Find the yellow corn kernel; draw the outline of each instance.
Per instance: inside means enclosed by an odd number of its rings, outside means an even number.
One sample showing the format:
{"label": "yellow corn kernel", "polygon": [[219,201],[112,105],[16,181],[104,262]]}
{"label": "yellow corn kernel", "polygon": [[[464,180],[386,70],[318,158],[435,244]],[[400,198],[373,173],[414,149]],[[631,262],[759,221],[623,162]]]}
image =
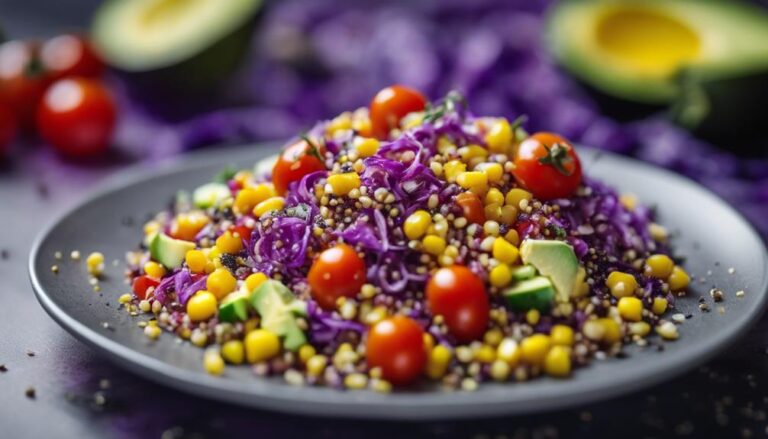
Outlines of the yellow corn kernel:
{"label": "yellow corn kernel", "polygon": [[520,360],[522,355],[522,351],[519,346],[517,342],[513,339],[509,338],[504,338],[500,343],[497,348],[497,358],[506,362],[512,367],[514,367],[518,364]]}
{"label": "yellow corn kernel", "polygon": [[260,196],[256,188],[252,188],[248,187],[241,190],[236,195],[233,207],[236,213],[245,214],[249,212],[259,203],[267,199]]}
{"label": "yellow corn kernel", "polygon": [[369,138],[357,137],[354,143],[355,149],[359,157],[364,158],[374,155],[379,150],[380,143],[377,139],[373,138]]}
{"label": "yellow corn kernel", "polygon": [[512,279],[512,275],[510,267],[506,264],[503,263],[498,265],[491,270],[489,274],[489,280],[491,284],[496,287],[501,288],[505,287],[510,284]]}
{"label": "yellow corn kernel", "polygon": [[617,307],[618,307],[619,314],[623,320],[627,321],[636,322],[641,320],[643,307],[641,300],[635,297],[623,297],[619,299]]}
{"label": "yellow corn kernel", "polygon": [[488,177],[484,173],[476,171],[466,171],[457,175],[456,182],[458,185],[466,189],[469,189],[479,187],[486,187],[488,183]]}
{"label": "yellow corn kernel", "polygon": [[359,175],[355,172],[348,172],[346,173],[332,175],[328,177],[327,182],[330,186],[332,190],[332,194],[338,196],[343,196],[348,194],[353,189],[360,188],[361,182]]}
{"label": "yellow corn kernel", "polygon": [[524,200],[530,201],[533,197],[531,193],[525,190],[518,188],[513,188],[508,191],[505,198],[506,204],[510,205],[514,207],[518,208],[520,204],[520,201]]}
{"label": "yellow corn kernel", "polygon": [[372,133],[372,125],[367,113],[363,115],[357,114],[353,117],[352,124],[352,129],[356,131],[360,136],[370,136]]}
{"label": "yellow corn kernel", "polygon": [[245,286],[248,292],[252,292],[268,279],[269,279],[264,273],[259,272],[249,275],[245,280]]}
{"label": "yellow corn kernel", "polygon": [[559,324],[553,326],[550,333],[550,338],[553,345],[564,346],[572,346],[574,342],[574,333],[572,328],[568,326]]}
{"label": "yellow corn kernel", "polygon": [[668,305],[668,300],[664,298],[659,297],[655,297],[653,301],[652,306],[652,312],[657,315],[661,315],[662,314],[667,311],[666,310]]}
{"label": "yellow corn kernel", "polygon": [[530,310],[526,312],[526,322],[530,325],[534,325],[538,324],[539,321],[541,316],[540,312],[536,309],[530,309]]}
{"label": "yellow corn kernel", "polygon": [[129,303],[132,299],[132,295],[127,293],[122,295],[118,298],[118,302],[121,304],[124,304]]}
{"label": "yellow corn kernel", "polygon": [[163,277],[166,272],[165,268],[160,264],[156,262],[152,261],[148,261],[144,266],[144,270],[147,276],[158,279]]}
{"label": "yellow corn kernel", "polygon": [[512,144],[513,138],[513,133],[510,124],[505,118],[501,118],[496,123],[492,125],[485,137],[485,141],[490,151],[494,153],[507,153]]}
{"label": "yellow corn kernel", "polygon": [[659,325],[655,328],[656,332],[665,340],[676,340],[679,336],[677,326],[673,323],[668,321]]}
{"label": "yellow corn kernel", "polygon": [[638,203],[637,197],[633,194],[627,193],[629,194],[622,194],[619,198],[620,203],[628,210],[634,210]]}
{"label": "yellow corn kernel", "polygon": [[667,280],[670,288],[673,291],[680,291],[686,289],[690,282],[690,278],[686,271],[679,266],[675,266]]}
{"label": "yellow corn kernel", "polygon": [[551,344],[550,338],[546,335],[542,334],[534,334],[524,339],[523,339],[520,345],[522,361],[528,364],[535,365],[542,365],[546,355],[550,348]]}
{"label": "yellow corn kernel", "polygon": [[480,363],[489,364],[493,362],[496,358],[496,349],[489,345],[483,343],[474,353],[474,359]]}
{"label": "yellow corn kernel", "polygon": [[498,223],[501,221],[501,205],[495,203],[489,204],[484,206],[484,213],[486,219]]}
{"label": "yellow corn kernel", "polygon": [[618,271],[615,271],[610,273],[606,281],[606,285],[610,290],[612,295],[617,298],[633,296],[638,286],[636,279],[630,274]]}
{"label": "yellow corn kernel", "polygon": [[306,364],[307,370],[308,375],[316,377],[321,375],[325,369],[328,362],[328,358],[323,355],[315,355],[308,359]]}
{"label": "yellow corn kernel", "polygon": [[258,218],[268,213],[281,210],[285,207],[285,199],[279,196],[275,196],[267,199],[258,204],[253,210],[253,214]]}
{"label": "yellow corn kernel", "polygon": [[475,158],[486,158],[488,155],[488,150],[478,145],[469,145],[457,149],[462,161],[467,162]]}
{"label": "yellow corn kernel", "polygon": [[620,325],[614,320],[610,318],[601,318],[597,321],[603,328],[604,332],[603,333],[602,341],[609,343],[615,343],[621,340],[622,336],[621,329]]}
{"label": "yellow corn kernel", "polygon": [[507,362],[500,360],[495,360],[491,365],[490,370],[490,374],[492,378],[496,381],[504,381],[508,378],[511,371],[511,368]]}
{"label": "yellow corn kernel", "polygon": [[205,265],[208,261],[208,258],[206,258],[204,253],[199,250],[189,250],[184,258],[187,262],[187,266],[191,272],[196,273],[201,273],[205,271]]}
{"label": "yellow corn kernel", "polygon": [[650,325],[646,322],[641,321],[637,322],[629,324],[629,331],[632,335],[636,335],[644,337],[650,332]]}
{"label": "yellow corn kernel", "polygon": [[326,132],[328,135],[332,135],[339,131],[344,130],[348,130],[352,128],[352,118],[350,112],[344,112],[339,115],[333,119],[327,124],[326,128]]}
{"label": "yellow corn kernel", "polygon": [[571,365],[570,352],[569,348],[562,346],[553,346],[546,355],[543,366],[544,371],[549,375],[555,377],[567,377],[571,371]]}
{"label": "yellow corn kernel", "polygon": [[499,328],[495,328],[490,330],[485,333],[483,339],[485,343],[494,346],[498,346],[501,342],[503,338],[503,333]]}
{"label": "yellow corn kernel", "polygon": [[189,299],[186,306],[187,314],[192,321],[202,321],[207,320],[215,315],[217,308],[217,301],[216,296],[210,292],[202,290],[196,293]]}
{"label": "yellow corn kernel", "polygon": [[143,230],[146,237],[147,236],[152,235],[156,233],[160,230],[160,224],[156,221],[152,220],[152,221],[147,222],[144,226]]}
{"label": "yellow corn kernel", "polygon": [[515,263],[519,256],[519,250],[512,244],[504,238],[498,237],[493,242],[492,254],[495,259],[503,263],[511,265]]}
{"label": "yellow corn kernel", "polygon": [[452,357],[452,353],[450,349],[443,345],[438,345],[431,349],[429,353],[426,369],[427,376],[433,379],[439,379],[444,376],[450,363]]}
{"label": "yellow corn kernel", "polygon": [[645,268],[645,274],[660,279],[667,279],[671,274],[675,264],[669,256],[662,254],[657,254],[651,256],[646,259]]}
{"label": "yellow corn kernel", "polygon": [[417,210],[406,219],[403,225],[403,229],[405,234],[408,239],[412,240],[421,238],[426,232],[430,225],[432,225],[432,219],[430,214],[424,210]]}
{"label": "yellow corn kernel", "polygon": [[93,252],[87,257],[86,262],[87,269],[88,273],[94,276],[100,276],[104,268],[104,255],[99,252]]}
{"label": "yellow corn kernel", "polygon": [[445,239],[435,235],[428,235],[423,239],[422,243],[424,251],[435,256],[442,254],[446,247],[446,243]]}
{"label": "yellow corn kernel", "polygon": [[213,294],[214,294],[217,299],[221,299],[228,294],[234,291],[237,285],[237,279],[225,268],[217,268],[214,272],[209,275],[206,280],[206,289]]}
{"label": "yellow corn kernel", "polygon": [[204,368],[206,372],[212,375],[220,375],[224,372],[225,364],[223,359],[221,355],[215,349],[210,349],[205,352],[203,362]]}
{"label": "yellow corn kernel", "polygon": [[500,208],[500,222],[504,224],[511,225],[514,223],[517,218],[518,214],[518,210],[514,207],[509,205],[505,205]]}
{"label": "yellow corn kernel", "polygon": [[226,231],[216,239],[216,247],[220,253],[236,254],[243,250],[243,243],[241,237],[236,235],[229,231]]}
{"label": "yellow corn kernel", "polygon": [[181,213],[177,215],[172,227],[172,233],[176,238],[192,241],[197,234],[210,220],[206,215],[198,211],[194,211],[187,213]]}
{"label": "yellow corn kernel", "polygon": [[466,171],[466,164],[463,163],[457,160],[453,160],[444,164],[443,169],[446,181],[451,182],[455,182],[458,176],[462,173]]}
{"label": "yellow corn kernel", "polygon": [[279,354],[281,346],[278,336],[271,332],[265,329],[257,329],[248,333],[245,338],[245,349],[247,362],[252,364],[268,360]]}
{"label": "yellow corn kernel", "polygon": [[487,206],[492,204],[503,205],[504,201],[504,196],[500,190],[496,188],[491,188],[486,195],[483,203]]}
{"label": "yellow corn kernel", "polygon": [[518,232],[514,229],[510,229],[504,236],[506,240],[510,242],[511,244],[515,246],[519,246],[520,241]]}
{"label": "yellow corn kernel", "polygon": [[494,183],[500,182],[502,180],[504,172],[502,164],[493,162],[495,163],[482,163],[476,166],[474,170],[482,172],[486,175],[489,182]]}
{"label": "yellow corn kernel", "polygon": [[226,361],[232,364],[239,364],[243,363],[245,355],[245,350],[243,342],[240,340],[231,340],[224,343],[221,348],[221,354]]}
{"label": "yellow corn kernel", "polygon": [[316,350],[313,346],[309,344],[305,344],[300,347],[298,353],[300,361],[305,364],[309,361],[309,359],[316,355]]}

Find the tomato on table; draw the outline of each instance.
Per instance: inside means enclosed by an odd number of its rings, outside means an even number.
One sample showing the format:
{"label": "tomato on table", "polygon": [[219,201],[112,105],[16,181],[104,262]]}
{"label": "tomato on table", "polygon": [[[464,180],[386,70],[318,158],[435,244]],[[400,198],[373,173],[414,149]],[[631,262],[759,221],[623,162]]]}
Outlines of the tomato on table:
{"label": "tomato on table", "polygon": [[91,44],[84,36],[73,34],[64,34],[47,40],[40,48],[40,61],[43,67],[53,79],[60,79],[64,77],[75,76],[95,78],[101,76],[104,72],[106,66]]}
{"label": "tomato on table", "polygon": [[10,41],[0,45],[0,100],[6,103],[15,114],[18,123],[25,128],[33,128],[35,112],[40,101],[50,80],[43,70],[37,58],[37,48],[35,43],[24,41]]}
{"label": "tomato on table", "polygon": [[81,78],[69,78],[57,81],[46,91],[38,112],[38,127],[40,135],[61,153],[72,158],[87,158],[103,153],[108,147],[112,137],[116,119],[116,111],[114,102],[106,88],[96,80]]}
{"label": "tomato on table", "polygon": [[279,157],[272,170],[272,181],[278,194],[281,195],[285,194],[289,187],[290,183],[299,181],[308,174],[326,169],[324,162],[322,158],[323,153],[321,149],[306,139],[302,139],[286,148]]}
{"label": "tomato on table", "polygon": [[357,295],[366,280],[366,268],[364,262],[353,248],[345,244],[338,244],[321,253],[311,266],[307,278],[311,291],[312,296],[323,309],[335,309],[337,300],[341,297],[353,297]]}
{"label": "tomato on table", "polygon": [[424,110],[428,100],[419,92],[411,88],[400,85],[394,85],[380,90],[374,97],[369,106],[369,114],[373,135],[379,139],[386,139],[393,128],[397,127],[401,119],[406,115],[410,113]]}
{"label": "tomato on table", "polygon": [[482,225],[485,221],[485,212],[483,203],[477,195],[471,192],[464,192],[457,195],[455,200],[457,205],[462,208],[463,216],[471,223]]}
{"label": "tomato on table", "polygon": [[538,132],[521,142],[514,160],[515,168],[512,172],[518,183],[528,190],[537,198],[544,200],[563,198],[573,195],[581,183],[582,175],[580,160],[574,148],[568,140],[559,135],[546,132]]}
{"label": "tomato on table", "polygon": [[408,384],[420,376],[424,370],[427,360],[427,355],[424,343],[424,332],[420,325],[411,318],[403,316],[396,316],[382,320],[376,324],[368,331],[366,346],[366,354],[369,367],[377,367],[381,369],[383,378],[396,385]]}
{"label": "tomato on table", "polygon": [[450,333],[461,342],[467,342],[480,338],[484,333],[488,325],[489,317],[489,301],[482,280],[465,266],[456,265],[439,269],[429,280],[426,287],[426,295],[430,311],[436,315],[442,315]]}
{"label": "tomato on table", "polygon": [[132,285],[133,291],[137,298],[144,300],[147,296],[147,292],[150,287],[155,288],[159,285],[159,281],[144,275],[135,278]]}

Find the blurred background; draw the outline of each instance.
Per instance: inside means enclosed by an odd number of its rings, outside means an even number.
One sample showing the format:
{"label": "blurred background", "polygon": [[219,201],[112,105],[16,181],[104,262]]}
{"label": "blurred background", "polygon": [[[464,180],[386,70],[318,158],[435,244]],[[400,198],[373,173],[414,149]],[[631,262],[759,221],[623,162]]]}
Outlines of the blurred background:
{"label": "blurred background", "polygon": [[[29,2],[6,0],[0,6],[0,25],[7,41],[0,53],[0,133],[6,162],[20,160],[31,151],[59,151],[49,164],[79,162],[150,160],[204,147],[289,138],[317,121],[366,104],[379,88],[398,82],[421,89],[434,100],[453,88],[465,92],[477,114],[528,117],[527,129],[556,131],[579,143],[633,156],[678,171],[710,187],[746,214],[764,234],[768,232],[768,161],[763,157],[768,143],[762,132],[764,99],[768,98],[768,20],[765,5],[732,1],[558,2],[543,0],[354,1],[350,0],[234,0],[225,2],[180,0]],[[56,78],[89,77],[88,81],[55,88]],[[64,116],[48,106],[73,106]],[[112,97],[113,106],[101,95],[102,87]]]}

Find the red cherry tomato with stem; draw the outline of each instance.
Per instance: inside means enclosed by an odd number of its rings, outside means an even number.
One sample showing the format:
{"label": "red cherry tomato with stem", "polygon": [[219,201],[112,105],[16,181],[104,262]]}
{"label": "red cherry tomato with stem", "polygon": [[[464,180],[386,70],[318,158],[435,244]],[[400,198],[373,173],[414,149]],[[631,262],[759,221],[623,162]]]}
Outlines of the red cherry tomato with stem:
{"label": "red cherry tomato with stem", "polygon": [[150,287],[155,288],[159,285],[160,281],[144,275],[135,278],[132,285],[134,293],[136,297],[142,300],[146,299],[147,295],[147,292]]}
{"label": "red cherry tomato with stem", "polygon": [[353,248],[345,244],[338,244],[321,253],[311,266],[307,278],[311,291],[312,296],[322,308],[329,310],[336,308],[337,300],[341,297],[355,297],[366,281],[366,268],[364,262]]}
{"label": "red cherry tomato with stem", "polygon": [[322,158],[323,152],[320,147],[307,139],[303,139],[287,147],[282,153],[273,167],[272,172],[272,180],[277,193],[281,195],[285,194],[289,187],[290,183],[300,181],[304,176],[317,171],[326,170],[326,167]]}
{"label": "red cherry tomato with stem", "polygon": [[465,266],[456,265],[439,269],[428,281],[426,289],[426,295],[430,311],[436,315],[442,315],[450,333],[460,342],[468,342],[480,338],[484,333],[488,325],[489,303],[488,297],[481,279]]}
{"label": "red cherry tomato with stem", "polygon": [[424,110],[428,100],[419,92],[411,88],[400,85],[394,85],[383,89],[376,94],[370,104],[369,109],[369,115],[371,122],[373,136],[379,139],[384,139],[388,138],[390,131],[399,125],[400,120],[405,116],[410,113]]}
{"label": "red cherry tomato with stem", "polygon": [[16,115],[17,122],[23,129],[31,129],[34,125],[35,111],[50,81],[43,69],[37,57],[37,47],[35,43],[24,41],[10,41],[0,45],[0,100],[6,103]]}
{"label": "red cherry tomato with stem", "polygon": [[38,127],[40,135],[58,151],[66,156],[73,158],[89,158],[105,152],[111,140],[116,120],[116,109],[112,98],[101,82],[92,79],[80,78],[67,78],[55,82],[46,92],[38,112]]}
{"label": "red cherry tomato with stem", "polygon": [[91,44],[84,36],[73,34],[64,34],[48,40],[40,47],[40,61],[43,67],[53,79],[60,79],[66,77],[75,76],[95,78],[99,77],[105,72],[105,64]]}
{"label": "red cherry tomato with stem", "polygon": [[420,376],[424,370],[427,360],[427,355],[424,343],[424,332],[420,325],[410,318],[403,316],[395,316],[383,320],[375,324],[370,330],[367,337],[366,348],[367,362],[371,368],[376,367],[380,368],[385,379],[396,385],[408,384]]}
{"label": "red cherry tomato with stem", "polygon": [[544,200],[563,198],[573,195],[581,183],[582,173],[579,157],[568,140],[556,134],[544,132],[539,132],[522,141],[514,159],[515,168],[512,172],[518,183],[528,190],[537,198]]}

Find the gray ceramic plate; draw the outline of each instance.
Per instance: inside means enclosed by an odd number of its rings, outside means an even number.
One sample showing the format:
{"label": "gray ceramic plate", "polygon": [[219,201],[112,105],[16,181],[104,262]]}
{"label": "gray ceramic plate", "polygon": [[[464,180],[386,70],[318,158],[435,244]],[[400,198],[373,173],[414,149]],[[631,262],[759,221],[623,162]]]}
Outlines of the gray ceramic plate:
{"label": "gray ceramic plate", "polygon": [[[729,346],[761,315],[768,288],[768,261],[763,243],[751,226],[723,201],[686,179],[633,160],[586,150],[581,153],[587,172],[657,207],[661,220],[675,235],[674,243],[679,254],[686,256],[686,268],[696,276],[692,296],[678,302],[678,312],[693,315],[680,328],[681,340],[665,344],[665,349],[628,347],[629,358],[600,361],[577,371],[571,380],[557,380],[544,378],[524,383],[486,384],[474,392],[448,392],[437,389],[404,390],[387,395],[364,391],[346,392],[324,388],[300,388],[287,385],[279,378],[266,379],[254,377],[247,367],[228,367],[224,377],[212,377],[201,371],[202,350],[179,342],[166,333],[156,342],[149,342],[132,318],[118,308],[117,297],[129,290],[122,277],[122,265],[114,267],[110,261],[123,259],[126,250],[134,248],[141,238],[141,223],[151,213],[165,206],[178,188],[191,189],[207,181],[226,164],[247,168],[260,158],[276,152],[272,146],[225,149],[189,157],[180,162],[155,165],[154,169],[134,170],[123,174],[57,221],[40,235],[30,255],[31,281],[41,305],[63,327],[119,365],[183,391],[255,407],[288,412],[330,416],[403,419],[458,418],[530,412],[577,405],[634,391],[682,373]],[[67,255],[76,248],[84,255],[96,250],[103,252],[109,262],[101,293],[94,293],[89,285],[83,261],[72,262]],[[713,304],[708,292],[714,284],[727,294],[723,303]],[[703,313],[698,310],[698,298],[705,297],[713,312]],[[55,261],[54,252],[63,251],[65,260]],[[61,266],[58,274],[51,273],[52,264]],[[746,292],[740,299],[734,295],[739,289]]]}

